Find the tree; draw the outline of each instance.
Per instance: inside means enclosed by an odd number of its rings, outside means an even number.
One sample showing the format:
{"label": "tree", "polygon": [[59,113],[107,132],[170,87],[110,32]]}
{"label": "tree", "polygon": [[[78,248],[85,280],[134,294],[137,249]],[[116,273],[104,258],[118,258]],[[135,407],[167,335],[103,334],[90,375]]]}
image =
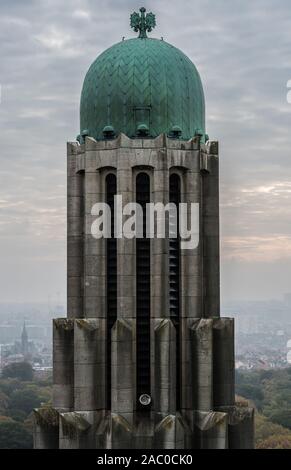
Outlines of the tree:
{"label": "tree", "polygon": [[291,449],[291,436],[283,435],[274,435],[264,440],[259,442],[256,446],[257,449]]}
{"label": "tree", "polygon": [[263,441],[275,435],[286,436],[291,437],[291,431],[278,424],[272,422],[265,417],[261,414],[256,413],[255,418],[255,428],[256,432],[255,435],[256,439],[256,443]]}
{"label": "tree", "polygon": [[7,395],[0,390],[0,412],[6,411],[9,405],[9,399]]}
{"label": "tree", "polygon": [[7,422],[12,422],[13,420],[11,417],[3,415],[0,415],[0,423]]}
{"label": "tree", "polygon": [[246,383],[248,384],[240,384],[237,388],[237,393],[245,398],[253,400],[255,402],[256,406],[260,407],[261,403],[264,398],[264,394],[262,389],[258,386],[250,384]]}
{"label": "tree", "polygon": [[28,449],[32,448],[33,443],[32,436],[23,425],[14,421],[0,421],[0,449]]}
{"label": "tree", "polygon": [[273,370],[265,370],[260,373],[260,379],[261,381],[266,380],[271,380],[274,376],[275,374]]}
{"label": "tree", "polygon": [[7,416],[8,416],[14,421],[19,422],[23,422],[25,421],[27,417],[27,413],[21,410],[20,410],[11,409],[6,412]]}
{"label": "tree", "polygon": [[8,365],[3,369],[2,374],[2,378],[17,378],[23,381],[32,381],[33,379],[33,371],[32,367],[29,363],[25,362],[19,362],[21,363],[16,363]]}
{"label": "tree", "polygon": [[13,379],[9,378],[10,379],[1,379],[0,382],[0,389],[3,393],[9,397],[12,393],[13,391],[24,388],[25,386],[25,382],[22,382],[17,379]]}
{"label": "tree", "polygon": [[286,428],[287,428],[291,429],[291,410],[289,409],[276,409],[271,413],[269,417],[271,421],[277,423]]}
{"label": "tree", "polygon": [[26,389],[22,390],[17,390],[12,393],[10,401],[10,410],[18,410],[23,411],[27,415],[35,408],[39,407],[42,401],[41,397],[33,390]]}

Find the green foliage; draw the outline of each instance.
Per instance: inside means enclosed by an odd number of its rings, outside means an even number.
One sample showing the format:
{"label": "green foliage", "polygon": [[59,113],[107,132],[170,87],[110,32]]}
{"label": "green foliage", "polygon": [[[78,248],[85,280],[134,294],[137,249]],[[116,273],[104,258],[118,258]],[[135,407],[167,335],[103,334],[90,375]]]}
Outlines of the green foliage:
{"label": "green foliage", "polygon": [[266,371],[257,371],[239,372],[236,374],[237,384],[237,393],[254,402],[256,407],[267,417],[272,421],[276,423],[291,429],[291,379],[290,368],[286,369],[282,369]]}
{"label": "green foliage", "polygon": [[40,379],[36,382],[39,387],[47,387],[51,389],[52,383],[52,375],[49,375],[48,377]]}
{"label": "green foliage", "polygon": [[6,415],[12,419],[17,422],[23,422],[26,420],[27,416],[27,414],[23,411],[15,409],[9,409],[8,411],[7,409]]}
{"label": "green foliage", "polygon": [[28,449],[32,448],[33,442],[32,436],[25,428],[22,424],[16,422],[11,420],[7,421],[0,421],[0,449]]}
{"label": "green foliage", "polygon": [[0,391],[1,391],[8,396],[10,396],[13,391],[16,390],[21,389],[25,387],[25,384],[17,379],[7,379],[3,380],[4,379],[0,380]]}
{"label": "green foliage", "polygon": [[291,411],[290,409],[286,409],[282,408],[284,409],[277,409],[270,413],[269,415],[269,419],[273,422],[277,423],[282,426],[291,429]]}
{"label": "green foliage", "polygon": [[27,389],[22,390],[17,390],[12,393],[10,401],[10,407],[11,409],[23,411],[25,414],[29,414],[33,409],[39,407],[42,401],[41,397],[33,390]]}
{"label": "green foliage", "polygon": [[19,379],[2,379],[0,382],[0,411],[2,415],[12,416],[17,421],[23,421],[32,410],[34,408],[40,406],[41,403],[47,403],[51,402],[52,390],[51,384],[47,381],[21,382]]}
{"label": "green foliage", "polygon": [[33,370],[31,364],[24,362],[20,362],[22,363],[17,363],[11,364],[5,367],[4,368],[2,372],[2,378],[17,378],[23,381],[32,381],[33,379]]}
{"label": "green foliage", "polygon": [[276,374],[276,372],[272,370],[264,370],[266,371],[262,371],[259,376],[261,381],[265,380],[269,380],[273,379]]}
{"label": "green foliage", "polygon": [[237,389],[238,393],[243,396],[253,401],[258,405],[262,402],[264,398],[264,394],[262,389],[260,386],[249,384],[241,384]]}
{"label": "green foliage", "polygon": [[[32,416],[32,409],[38,407],[43,403],[50,403],[52,394],[51,378],[31,381],[28,381],[28,375],[25,376],[25,381],[18,378],[6,377],[12,372],[6,369],[4,376],[0,381],[0,449],[24,449],[32,447],[32,433],[33,429]],[[22,369],[22,368],[17,369],[17,375]],[[12,370],[14,375],[15,369]]]}
{"label": "green foliage", "polygon": [[271,436],[267,439],[258,443],[256,447],[258,449],[291,449],[291,436],[281,435],[274,435],[272,436]]}
{"label": "green foliage", "polygon": [[9,399],[7,395],[3,392],[0,389],[0,413],[4,411],[8,408],[9,404]]}
{"label": "green foliage", "polygon": [[12,418],[8,416],[4,416],[0,415],[0,423],[7,422],[12,422],[13,420]]}
{"label": "green foliage", "polygon": [[291,368],[285,369],[262,371],[245,371],[236,373],[236,391],[245,398],[253,401],[260,414],[256,412],[256,448],[261,449],[287,449],[291,448]]}
{"label": "green foliage", "polygon": [[291,431],[278,424],[272,422],[264,416],[260,414],[256,413],[255,420],[255,427],[256,443],[258,444],[263,441],[275,435],[282,435],[291,436]]}

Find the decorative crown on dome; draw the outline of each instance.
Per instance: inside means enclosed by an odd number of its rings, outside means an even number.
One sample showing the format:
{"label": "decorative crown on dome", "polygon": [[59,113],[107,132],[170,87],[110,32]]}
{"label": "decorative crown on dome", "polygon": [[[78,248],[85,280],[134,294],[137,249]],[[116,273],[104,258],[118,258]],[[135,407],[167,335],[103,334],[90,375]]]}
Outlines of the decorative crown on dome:
{"label": "decorative crown on dome", "polygon": [[107,140],[112,139],[122,133],[131,138],[154,138],[164,133],[175,139],[190,140],[196,133],[197,129],[201,129],[200,134],[205,133],[205,105],[203,87],[198,71],[192,61],[180,50],[163,40],[151,38],[147,38],[147,33],[153,30],[156,24],[155,14],[147,12],[145,8],[140,8],[139,12],[132,13],[130,25],[140,36],[122,41],[113,45],[99,55],[90,67],[85,78],[82,91],[80,109],[80,142],[89,136],[97,140]]}
{"label": "decorative crown on dome", "polygon": [[131,19],[130,24],[132,28],[135,32],[139,32],[139,38],[147,38],[147,32],[151,32],[155,27],[156,25],[156,19],[155,15],[151,12],[146,14],[146,8],[142,7],[141,9],[140,7],[140,16],[139,14],[135,12],[131,14],[130,21]]}

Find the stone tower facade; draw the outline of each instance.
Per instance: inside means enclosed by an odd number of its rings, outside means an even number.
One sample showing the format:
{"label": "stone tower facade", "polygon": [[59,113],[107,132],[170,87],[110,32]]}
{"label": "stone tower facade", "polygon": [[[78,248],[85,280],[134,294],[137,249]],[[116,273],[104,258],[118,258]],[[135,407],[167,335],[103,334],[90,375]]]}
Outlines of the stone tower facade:
{"label": "stone tower facade", "polygon": [[[145,99],[147,82],[143,75],[146,64],[142,65],[139,77],[140,94],[129,97],[136,84],[136,72],[131,83],[129,63],[135,49],[140,62],[146,56],[148,69],[151,55],[154,62],[161,47],[163,60],[176,61],[162,41],[148,39],[145,34],[155,25],[154,16],[141,9],[141,15],[133,14],[131,20],[141,37],[118,44],[117,55],[109,49],[113,66],[104,69],[104,55],[93,69],[103,68],[111,77],[91,89],[92,69],[84,83],[81,107],[81,121],[85,123],[77,142],[68,143],[68,318],[54,320],[54,389],[53,406],[35,410],[35,448],[86,449],[131,449],[253,448],[253,410],[235,402],[234,381],[234,321],[230,318],[220,318],[219,273],[219,150],[217,141],[210,141],[204,130],[204,109],[199,80],[186,60],[183,71],[187,78],[189,98],[200,108],[191,114],[177,106],[165,112],[153,91],[152,79],[150,98]],[[122,196],[123,204],[137,202],[144,208],[147,203],[199,204],[199,245],[195,249],[182,250],[180,238],[146,238],[114,237],[113,222],[120,214],[113,203],[115,195]],[[106,202],[112,209],[112,237],[96,239],[92,235],[92,225],[96,219],[92,207],[99,202]],[[117,61],[119,75],[121,63],[125,64],[129,86],[123,96],[126,102],[124,114],[120,110],[120,100],[114,84],[114,65]],[[97,107],[91,103],[99,86]],[[114,120],[117,112],[125,117],[122,122]],[[110,87],[111,101],[108,106],[108,91],[102,88]],[[164,94],[170,97],[172,82]]]}

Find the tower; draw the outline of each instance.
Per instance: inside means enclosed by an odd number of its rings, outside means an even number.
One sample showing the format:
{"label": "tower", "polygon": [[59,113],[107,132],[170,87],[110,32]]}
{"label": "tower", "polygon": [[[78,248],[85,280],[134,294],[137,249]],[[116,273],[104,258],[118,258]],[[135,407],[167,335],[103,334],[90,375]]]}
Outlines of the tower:
{"label": "tower", "polygon": [[[220,318],[219,275],[219,169],[218,142],[209,140],[205,132],[205,110],[203,89],[199,75],[193,63],[179,50],[164,41],[146,37],[155,25],[155,17],[143,9],[131,15],[131,25],[140,37],[119,42],[99,56],[89,69],[83,85],[80,112],[81,132],[76,142],[68,143],[68,318],[54,320],[54,396],[52,408],[45,407],[35,411],[35,448],[161,448],[247,448],[253,446],[253,410],[235,404],[234,381],[234,324],[231,318]],[[199,243],[190,249],[184,249],[181,234],[167,233],[165,237],[149,236],[147,231],[146,206],[152,203],[179,209],[181,203],[199,208]],[[117,196],[122,197],[122,204],[137,202],[142,210],[141,237],[129,237],[126,229],[120,234],[115,225],[126,218],[117,204]],[[110,210],[109,227],[110,237],[95,238],[91,233],[96,219],[95,204],[106,203]],[[171,225],[171,211],[165,211],[166,222]],[[164,215],[159,213],[156,224]]]}
{"label": "tower", "polygon": [[28,359],[29,353],[29,349],[28,336],[25,323],[24,321],[21,337],[21,351],[23,355],[25,360]]}

